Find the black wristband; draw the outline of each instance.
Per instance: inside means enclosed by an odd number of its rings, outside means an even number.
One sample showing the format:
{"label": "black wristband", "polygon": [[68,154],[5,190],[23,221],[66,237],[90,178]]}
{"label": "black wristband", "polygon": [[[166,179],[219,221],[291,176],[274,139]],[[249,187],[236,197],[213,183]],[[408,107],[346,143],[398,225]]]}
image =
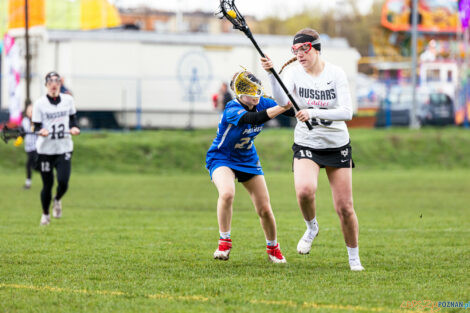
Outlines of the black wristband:
{"label": "black wristband", "polygon": [[35,132],[39,131],[42,127],[42,123],[40,123],[34,122],[33,131],[34,132]]}
{"label": "black wristband", "polygon": [[69,116],[69,126],[70,128],[75,127],[79,128],[78,127],[78,123],[76,114],[74,114]]}

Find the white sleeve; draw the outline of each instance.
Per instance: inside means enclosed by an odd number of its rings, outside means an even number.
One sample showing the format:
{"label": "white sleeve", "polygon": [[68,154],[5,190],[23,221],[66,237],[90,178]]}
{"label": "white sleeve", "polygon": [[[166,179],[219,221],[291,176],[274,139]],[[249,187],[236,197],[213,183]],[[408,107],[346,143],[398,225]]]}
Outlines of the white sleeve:
{"label": "white sleeve", "polygon": [[26,131],[30,131],[29,130],[28,128],[30,123],[28,123],[27,117],[23,117],[21,124],[22,128]]}
{"label": "white sleeve", "polygon": [[308,109],[309,114],[311,118],[317,118],[325,120],[338,121],[347,121],[352,119],[353,112],[352,111],[352,102],[350,93],[349,86],[346,76],[343,70],[338,70],[336,80],[336,88],[338,107],[334,109],[329,109],[325,110],[319,109]]}
{"label": "white sleeve", "polygon": [[[276,101],[280,106],[284,106],[287,105],[290,100],[275,77],[271,72],[268,76],[272,90],[273,94],[273,96]],[[294,90],[294,86],[293,82],[289,79],[287,78],[288,79],[283,79],[283,83],[287,88],[290,93]]]}
{"label": "white sleeve", "polygon": [[33,106],[32,119],[31,119],[33,123],[42,123],[42,118],[41,113],[39,107],[40,106],[39,101],[36,101]]}
{"label": "white sleeve", "polygon": [[75,112],[77,112],[75,107],[74,98],[70,96],[71,101],[69,102],[71,103],[70,108],[69,115],[73,115],[77,113]]}

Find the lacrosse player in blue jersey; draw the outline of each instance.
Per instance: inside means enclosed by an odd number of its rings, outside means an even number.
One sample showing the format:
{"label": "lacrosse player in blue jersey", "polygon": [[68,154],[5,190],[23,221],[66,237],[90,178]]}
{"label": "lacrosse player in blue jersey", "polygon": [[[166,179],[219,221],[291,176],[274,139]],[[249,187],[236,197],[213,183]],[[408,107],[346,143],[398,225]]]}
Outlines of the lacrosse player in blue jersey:
{"label": "lacrosse player in blue jersey", "polygon": [[206,166],[210,173],[211,178],[217,189],[219,194],[217,206],[217,212],[220,236],[218,249],[214,253],[214,259],[228,260],[232,245],[230,234],[231,229],[232,207],[235,191],[235,178],[247,189],[260,219],[261,225],[265,234],[267,245],[268,260],[274,263],[286,263],[277,242],[275,220],[270,203],[269,195],[257,152],[253,142],[263,128],[264,123],[280,114],[294,116],[290,103],[283,107],[277,105],[274,100],[262,97],[263,93],[261,82],[251,73],[245,70],[235,74],[230,86],[236,95],[236,99],[227,103],[218,127],[217,135],[207,153]]}

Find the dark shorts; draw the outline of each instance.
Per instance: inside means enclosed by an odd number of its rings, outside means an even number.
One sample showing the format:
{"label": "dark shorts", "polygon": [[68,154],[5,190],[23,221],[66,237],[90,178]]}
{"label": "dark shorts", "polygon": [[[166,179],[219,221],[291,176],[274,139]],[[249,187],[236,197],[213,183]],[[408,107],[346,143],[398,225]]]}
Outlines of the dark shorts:
{"label": "dark shorts", "polygon": [[37,170],[38,170],[42,173],[47,173],[52,172],[53,168],[59,169],[60,168],[70,168],[71,164],[71,160],[73,152],[69,152],[64,154],[56,155],[52,155],[38,154],[37,166]]}
{"label": "dark shorts", "polygon": [[354,162],[352,159],[352,148],[349,143],[346,145],[341,147],[328,149],[315,149],[308,147],[301,146],[294,143],[292,149],[294,153],[293,158],[296,159],[309,159],[311,160],[320,166],[320,168],[328,167],[341,168],[354,168],[355,166]]}
{"label": "dark shorts", "polygon": [[233,173],[234,172],[236,179],[237,177],[238,182],[242,183],[247,181],[256,176],[259,174],[255,174],[243,172],[236,170],[232,169]]}
{"label": "dark shorts", "polygon": [[39,170],[39,168],[37,164],[38,162],[38,155],[36,150],[32,151],[27,152],[27,157],[28,155],[27,162],[27,166],[32,168],[32,169],[40,171]]}

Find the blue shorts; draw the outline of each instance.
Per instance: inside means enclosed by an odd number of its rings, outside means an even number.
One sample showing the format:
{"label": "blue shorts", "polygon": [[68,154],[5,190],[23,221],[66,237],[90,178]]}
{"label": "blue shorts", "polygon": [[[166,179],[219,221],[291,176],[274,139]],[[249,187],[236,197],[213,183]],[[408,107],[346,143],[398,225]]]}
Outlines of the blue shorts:
{"label": "blue shorts", "polygon": [[214,171],[218,168],[224,166],[225,166],[233,170],[236,177],[239,182],[244,182],[250,179],[254,176],[259,175],[264,175],[264,174],[261,167],[252,167],[240,166],[229,162],[225,162],[221,161],[223,162],[212,162],[209,168],[209,165],[205,166],[208,168],[210,175],[212,181],[212,176]]}

